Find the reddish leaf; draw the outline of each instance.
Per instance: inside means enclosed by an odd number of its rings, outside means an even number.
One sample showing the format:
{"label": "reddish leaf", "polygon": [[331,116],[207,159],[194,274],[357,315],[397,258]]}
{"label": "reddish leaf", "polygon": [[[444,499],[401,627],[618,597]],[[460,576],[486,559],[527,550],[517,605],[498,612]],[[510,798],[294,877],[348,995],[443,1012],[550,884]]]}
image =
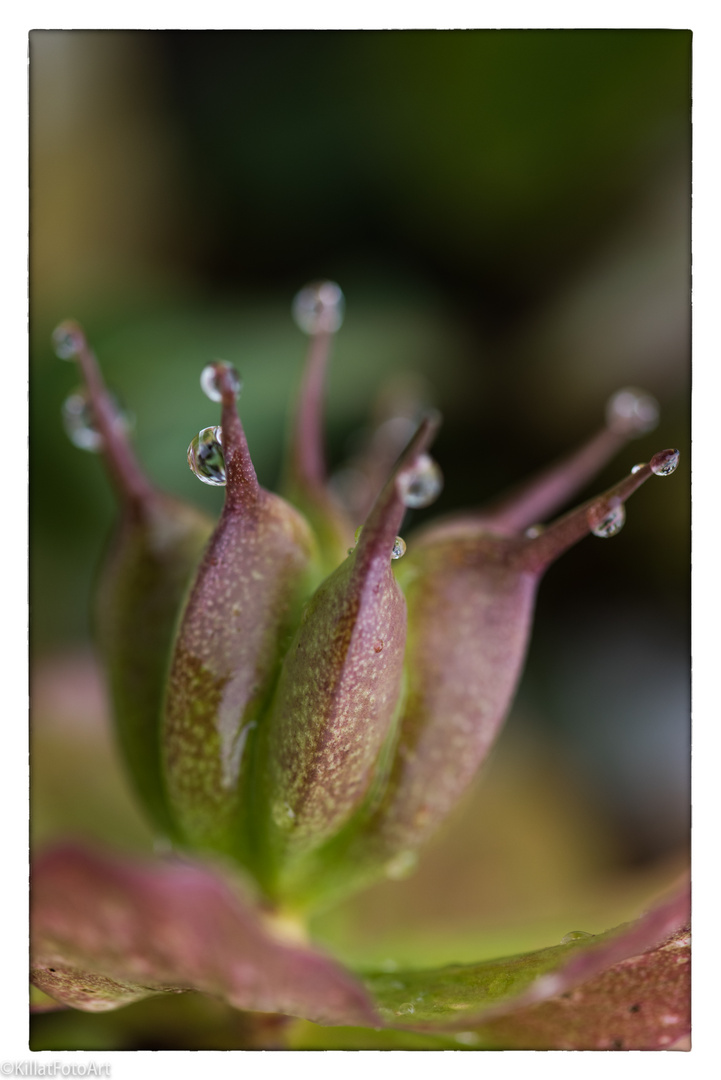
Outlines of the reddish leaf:
{"label": "reddish leaf", "polygon": [[150,865],[96,854],[72,845],[51,850],[36,862],[32,881],[34,982],[45,992],[67,1004],[90,1011],[113,1008],[154,993],[193,989],[220,997],[242,1010],[285,1013],[327,1024],[377,1025],[378,1020],[362,985],[332,961],[309,948],[283,943],[264,920],[224,880],[203,866],[177,862]]}
{"label": "reddish leaf", "polygon": [[671,935],[661,946],[625,960],[587,982],[548,1001],[491,1022],[480,1029],[484,1042],[517,1049],[614,1050],[655,1050],[667,1048],[690,1031],[690,939],[687,927]]}

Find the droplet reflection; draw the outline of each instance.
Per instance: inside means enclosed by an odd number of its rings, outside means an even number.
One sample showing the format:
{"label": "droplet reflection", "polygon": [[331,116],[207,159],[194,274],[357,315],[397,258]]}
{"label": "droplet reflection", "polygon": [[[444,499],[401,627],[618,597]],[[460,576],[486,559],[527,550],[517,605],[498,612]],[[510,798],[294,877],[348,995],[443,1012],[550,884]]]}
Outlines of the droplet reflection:
{"label": "droplet reflection", "polygon": [[[78,448],[94,453],[100,453],[103,447],[103,439],[97,426],[93,410],[86,391],[81,388],[69,395],[64,402],[61,409],[64,428],[71,442]],[[115,395],[109,394],[115,413],[115,421],[125,432],[132,427],[132,419],[120,406]]]}
{"label": "droplet reflection", "polygon": [[[216,364],[209,364],[203,370],[200,377],[201,388],[206,396],[213,402],[222,402],[222,392],[219,385]],[[237,371],[232,365],[223,362],[222,366],[230,377],[232,389],[236,397],[240,394],[242,387],[242,380]]]}
{"label": "droplet reflection", "polygon": [[679,462],[680,454],[679,450],[675,450],[667,456],[663,455],[657,455],[658,461],[655,458],[651,463],[651,469],[655,475],[664,476],[671,475],[676,469]]}
{"label": "droplet reflection", "polygon": [[292,311],[294,321],[303,332],[310,335],[321,333],[333,333],[339,329],[343,321],[345,306],[345,300],[341,289],[336,283],[329,281],[311,283],[299,291],[293,300]]}
{"label": "droplet reflection", "polygon": [[626,517],[624,506],[620,503],[619,505],[608,509],[605,513],[590,515],[591,530],[594,535],[600,538],[609,538],[614,536],[621,531],[625,523]]}
{"label": "droplet reflection", "polygon": [[225,465],[221,442],[222,438],[221,428],[217,426],[203,428],[191,442],[188,448],[187,457],[190,469],[203,483],[213,486],[226,486],[226,476]]}
{"label": "droplet reflection", "polygon": [[57,357],[64,360],[74,360],[82,347],[83,340],[77,328],[71,322],[66,322],[61,324],[53,331],[52,338],[53,347]]}
{"label": "droplet reflection", "polygon": [[391,559],[396,560],[402,558],[406,551],[406,544],[402,537],[398,536],[395,539],[391,553]]}
{"label": "droplet reflection", "polygon": [[431,504],[439,495],[443,486],[443,475],[437,463],[428,454],[420,454],[414,466],[400,473],[398,477],[398,490],[404,505],[410,508],[422,508]]}
{"label": "droplet reflection", "polygon": [[531,526],[525,530],[525,537],[530,539],[534,539],[540,536],[544,532],[545,526],[541,524]]}

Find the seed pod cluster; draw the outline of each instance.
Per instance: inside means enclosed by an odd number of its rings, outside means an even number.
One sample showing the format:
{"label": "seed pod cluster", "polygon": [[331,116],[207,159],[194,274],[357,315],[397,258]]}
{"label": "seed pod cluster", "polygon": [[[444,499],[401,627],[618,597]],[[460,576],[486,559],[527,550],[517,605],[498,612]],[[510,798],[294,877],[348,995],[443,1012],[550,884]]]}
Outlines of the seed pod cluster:
{"label": "seed pod cluster", "polygon": [[537,587],[547,566],[585,535],[612,537],[623,526],[625,501],[648,477],[673,473],[679,452],[661,451],[610,489],[544,527],[536,523],[556,513],[627,440],[651,430],[658,418],[657,404],[640,390],[623,390],[610,401],[604,427],[585,444],[506,498],[482,510],[431,523],[406,542],[399,536],[406,508],[429,505],[440,491],[443,476],[427,452],[439,421],[431,413],[422,418],[353,540],[353,520],[328,485],[322,451],[322,393],[331,340],[342,319],[342,293],[333,283],[317,283],[298,294],[295,316],[311,341],[285,473],[285,497],[270,494],[258,484],[237,408],[240,378],[220,361],[204,369],[201,386],[220,407],[219,426],[200,432],[189,448],[190,467],[206,482],[225,486],[225,505],[215,530],[194,510],[156,492],[137,466],[82,332],[74,323],[58,328],[57,352],[79,362],[104,456],[122,504],[120,528],[101,577],[99,630],[103,658],[110,677],[117,729],[128,770],[158,829],[181,846],[229,855],[252,873],[269,902],[296,910],[323,902],[385,873],[398,877],[413,865],[418,850],[443,822],[484,762],[509,709],[523,667]]}

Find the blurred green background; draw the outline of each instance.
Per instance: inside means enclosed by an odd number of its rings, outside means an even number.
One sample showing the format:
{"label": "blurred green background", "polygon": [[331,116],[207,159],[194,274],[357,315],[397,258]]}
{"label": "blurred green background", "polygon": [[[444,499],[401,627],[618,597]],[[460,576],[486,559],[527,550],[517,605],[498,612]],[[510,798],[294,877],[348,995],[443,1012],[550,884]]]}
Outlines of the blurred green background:
{"label": "blurred green background", "polygon": [[[624,451],[589,490],[600,490],[659,448],[678,445],[683,457],[673,481],[647,484],[629,504],[626,529],[609,544],[590,538],[563,558],[542,585],[526,675],[504,739],[510,797],[488,805],[496,820],[465,831],[458,867],[475,851],[489,869],[478,880],[504,880],[500,821],[521,792],[538,783],[538,801],[506,839],[521,864],[529,855],[528,828],[559,787],[574,792],[551,816],[545,843],[582,852],[585,834],[559,832],[559,820],[578,816],[600,868],[618,873],[673,861],[687,847],[689,739],[689,305],[690,31],[553,31],[356,32],[34,31],[30,43],[31,141],[31,619],[36,735],[35,820],[40,840],[60,831],[105,828],[110,843],[118,822],[103,818],[69,766],[62,781],[62,730],[42,717],[79,715],[83,706],[57,705],[73,677],[83,703],[96,691],[82,661],[91,639],[89,600],[93,577],[114,513],[99,461],[71,446],[60,427],[60,405],[77,383],[71,366],[54,358],[49,337],[56,322],[71,316],[83,322],[111,384],[136,417],[135,442],[154,479],[166,489],[218,511],[223,494],[199,485],[184,461],[189,438],[218,417],[198,386],[199,371],[214,357],[233,361],[245,377],[241,411],[262,483],[275,485],[287,419],[306,344],[290,318],[290,301],[300,285],[321,277],[339,281],[347,297],[347,318],[337,341],[329,391],[328,447],[334,467],[350,453],[385,380],[406,371],[424,375],[446,420],[434,450],[447,479],[441,500],[416,520],[482,501],[570,447],[599,424],[607,396],[622,385],[644,386],[661,401],[659,430]],[[512,892],[465,888],[479,926],[485,897],[499,920]],[[349,909],[325,928],[329,942],[342,950],[344,918],[359,914]],[[511,880],[519,890],[538,888],[538,866]],[[444,918],[428,878],[426,916]],[[362,911],[388,910],[383,893],[370,893]],[[381,886],[402,897],[403,884]],[[591,873],[582,856],[577,876]]]}

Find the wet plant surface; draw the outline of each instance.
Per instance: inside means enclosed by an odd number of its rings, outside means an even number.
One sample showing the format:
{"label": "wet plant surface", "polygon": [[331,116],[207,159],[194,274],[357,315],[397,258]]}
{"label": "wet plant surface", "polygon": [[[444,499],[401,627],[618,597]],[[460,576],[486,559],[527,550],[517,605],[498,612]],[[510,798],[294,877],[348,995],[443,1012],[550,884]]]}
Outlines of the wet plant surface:
{"label": "wet plant surface", "polygon": [[[237,405],[243,382],[232,365],[217,360],[200,371],[201,390],[219,409],[219,422],[191,438],[187,464],[202,483],[224,488],[225,506],[217,522],[149,482],[130,445],[128,419],[105,384],[81,326],[67,321],[53,335],[57,356],[78,365],[83,382],[62,413],[72,443],[103,457],[121,512],[96,585],[96,627],[119,750],[156,842],[154,861],[73,843],[38,850],[33,873],[34,984],[41,993],[36,1008],[105,1012],[147,998],[200,992],[242,1011],[237,1047],[313,1045],[314,1034],[295,1021],[335,1027],[349,1044],[408,1045],[463,1048],[664,1049],[688,1033],[688,894],[684,885],[631,923],[603,933],[567,932],[558,945],[472,964],[387,970],[341,964],[311,940],[316,916],[378,880],[400,881],[414,872],[423,847],[437,835],[487,759],[511,706],[526,656],[538,584],[554,561],[584,537],[613,538],[624,527],[627,501],[649,479],[669,477],[679,465],[678,449],[659,450],[608,489],[561,516],[554,516],[629,440],[647,435],[659,422],[657,402],[642,390],[626,387],[608,401],[604,426],[580,447],[488,507],[437,519],[405,535],[406,512],[431,505],[443,489],[443,473],[429,452],[442,418],[420,401],[396,415],[341,487],[328,481],[323,446],[324,385],[331,346],[343,320],[344,297],[336,283],[320,281],[299,292],[293,308],[297,325],[310,337],[306,366],[291,430],[281,496],[267,491],[258,480]],[[293,1017],[274,1024],[254,1013]]]}

